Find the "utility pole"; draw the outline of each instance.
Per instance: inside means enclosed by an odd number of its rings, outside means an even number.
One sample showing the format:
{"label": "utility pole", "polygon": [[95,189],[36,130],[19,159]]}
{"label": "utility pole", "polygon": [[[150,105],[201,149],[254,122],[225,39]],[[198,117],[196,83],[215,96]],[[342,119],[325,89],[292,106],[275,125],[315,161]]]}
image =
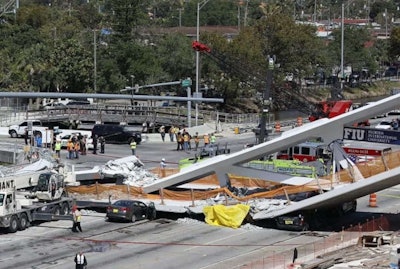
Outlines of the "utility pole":
{"label": "utility pole", "polygon": [[250,0],[247,0],[246,3],[245,9],[244,20],[244,27],[247,27],[248,11],[248,7],[249,3]]}
{"label": "utility pole", "polygon": [[179,14],[179,28],[183,27],[182,26],[182,12],[183,8],[178,8]]}
{"label": "utility pole", "polygon": [[385,33],[385,40],[387,40],[388,36],[388,17],[387,10],[385,7],[385,14],[384,12],[385,18],[385,30],[386,28]]}
{"label": "utility pole", "polygon": [[[196,52],[196,83],[195,87],[196,97],[200,96],[199,95],[200,77],[200,53],[197,49]],[[199,41],[200,37],[200,10],[211,0],[205,0],[201,1],[198,1],[197,6],[197,19],[196,36],[196,40]],[[196,103],[195,106],[195,125],[198,126],[198,103]]]}
{"label": "utility pole", "polygon": [[273,73],[275,62],[275,56],[271,57],[268,54],[268,65],[266,83],[266,87],[263,93],[262,102],[262,112],[260,122],[260,130],[259,135],[258,144],[265,142],[266,138],[268,134],[266,130],[267,118],[268,116],[268,124],[269,122],[269,114],[271,107],[271,103],[272,101],[270,95],[273,77]]}
{"label": "utility pole", "polygon": [[94,93],[97,93],[97,45],[96,34],[96,30],[93,30],[93,45],[94,53],[93,51],[94,71],[94,75],[93,73],[94,78],[93,83],[93,87]]}
{"label": "utility pole", "polygon": [[314,3],[314,7],[313,22],[315,23],[317,19],[317,1],[315,0]]}
{"label": "utility pole", "polygon": [[341,11],[341,68],[340,66],[341,78],[340,85],[341,93],[343,90],[343,85],[345,77],[343,76],[345,75],[344,72],[344,5],[342,2]]}

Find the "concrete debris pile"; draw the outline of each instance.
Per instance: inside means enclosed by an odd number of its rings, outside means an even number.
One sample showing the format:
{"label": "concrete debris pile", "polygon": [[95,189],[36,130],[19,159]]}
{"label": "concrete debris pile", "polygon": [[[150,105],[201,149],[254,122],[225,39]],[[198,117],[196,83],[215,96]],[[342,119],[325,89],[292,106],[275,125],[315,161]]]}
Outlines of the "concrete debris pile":
{"label": "concrete debris pile", "polygon": [[38,171],[49,169],[53,169],[54,167],[54,163],[46,159],[39,159],[38,161],[28,164],[21,166],[22,165],[6,166],[0,166],[0,177],[3,177],[15,175],[26,174]]}
{"label": "concrete debris pile", "polygon": [[152,173],[145,169],[144,164],[135,156],[129,156],[122,158],[108,161],[101,169],[101,173],[104,177],[115,178],[119,178],[119,177],[124,179],[123,183],[132,186],[139,187],[150,184],[159,179],[156,175]]}
{"label": "concrete debris pile", "polygon": [[248,205],[250,205],[251,211],[251,213],[256,213],[262,211],[266,213],[267,213],[279,210],[284,208],[287,207],[287,200],[271,199],[253,199],[248,201]]}
{"label": "concrete debris pile", "polygon": [[190,218],[179,218],[175,221],[178,223],[194,224],[204,224],[204,222],[202,221],[197,220]]}

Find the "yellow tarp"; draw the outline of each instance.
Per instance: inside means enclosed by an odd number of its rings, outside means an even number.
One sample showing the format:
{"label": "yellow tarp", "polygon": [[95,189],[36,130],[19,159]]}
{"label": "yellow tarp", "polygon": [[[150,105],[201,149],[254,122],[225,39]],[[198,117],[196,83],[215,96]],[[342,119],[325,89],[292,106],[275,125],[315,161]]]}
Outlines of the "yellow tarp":
{"label": "yellow tarp", "polygon": [[240,227],[244,219],[247,215],[249,211],[250,205],[238,204],[237,205],[229,206],[221,205],[207,206],[203,208],[203,212],[205,215],[205,220],[207,224],[218,226],[224,226],[229,227],[236,228]]}

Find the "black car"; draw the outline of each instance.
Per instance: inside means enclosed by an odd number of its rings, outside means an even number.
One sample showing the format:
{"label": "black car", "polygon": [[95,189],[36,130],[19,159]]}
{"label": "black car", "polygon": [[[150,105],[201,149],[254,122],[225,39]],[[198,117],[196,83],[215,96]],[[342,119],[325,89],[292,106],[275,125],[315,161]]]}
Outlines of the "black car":
{"label": "black car", "polygon": [[305,216],[301,214],[294,214],[292,215],[288,215],[280,216],[275,219],[276,221],[276,227],[279,229],[285,230],[300,231],[306,231],[309,229],[309,225],[305,220]]}
{"label": "black car", "polygon": [[92,130],[92,137],[98,136],[98,138],[102,136],[105,138],[106,143],[112,143],[119,144],[130,143],[133,139],[138,145],[142,141],[141,132],[141,127],[135,126],[124,125],[110,124],[95,124]]}
{"label": "black car", "polygon": [[124,220],[132,222],[139,220],[147,219],[152,220],[156,218],[156,211],[154,203],[152,202],[147,205],[141,201],[133,200],[118,200],[112,204],[107,207],[106,217],[109,221],[116,220]]}

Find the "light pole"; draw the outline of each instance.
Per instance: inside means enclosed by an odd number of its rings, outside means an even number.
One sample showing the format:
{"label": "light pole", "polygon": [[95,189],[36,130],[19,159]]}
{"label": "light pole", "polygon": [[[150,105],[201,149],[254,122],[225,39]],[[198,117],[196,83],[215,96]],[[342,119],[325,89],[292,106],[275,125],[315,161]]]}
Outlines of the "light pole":
{"label": "light pole", "polygon": [[275,56],[269,56],[268,54],[268,66],[267,71],[266,86],[262,96],[262,112],[260,122],[260,128],[259,133],[258,144],[264,143],[265,139],[268,135],[268,131],[266,130],[267,120],[267,116],[268,118],[268,128],[269,126],[269,114],[271,109],[272,99],[270,96],[270,93],[273,80],[273,71],[275,66],[275,62],[276,62]]}
{"label": "light pole", "polygon": [[343,90],[344,76],[344,3],[342,3],[341,18],[341,73],[342,73],[340,85],[341,91],[341,94]]}
{"label": "light pole", "polygon": [[[197,4],[197,18],[196,37],[196,41],[199,41],[200,29],[199,30],[200,18],[200,10],[210,1],[208,0],[202,0],[204,1],[199,1]],[[197,49],[196,52],[196,88],[195,86],[196,93],[196,97],[200,96],[199,95],[199,85],[200,69],[199,64],[200,66],[200,53]],[[196,101],[195,108],[195,125],[198,126],[198,104]]]}
{"label": "light pole", "polygon": [[93,34],[94,52],[94,80],[93,84],[94,92],[97,93],[97,54],[96,56],[97,49],[96,32],[96,30],[93,30]]}
{"label": "light pole", "polygon": [[385,39],[389,38],[388,37],[388,25],[387,19],[388,15],[387,17],[388,13],[387,15],[387,10],[385,7],[385,14],[384,12],[385,20]]}
{"label": "light pole", "polygon": [[135,76],[134,75],[130,75],[131,79],[131,88],[133,92],[134,84],[134,80]]}

